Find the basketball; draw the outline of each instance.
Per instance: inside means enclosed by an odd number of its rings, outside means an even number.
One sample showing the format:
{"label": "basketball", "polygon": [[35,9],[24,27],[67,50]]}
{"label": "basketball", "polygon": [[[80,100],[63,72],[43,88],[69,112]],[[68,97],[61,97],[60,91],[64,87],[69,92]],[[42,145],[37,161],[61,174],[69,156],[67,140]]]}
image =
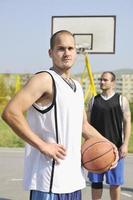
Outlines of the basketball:
{"label": "basketball", "polygon": [[82,144],[81,149],[81,153],[82,163],[83,167],[89,171],[97,173],[102,173],[110,169],[111,165],[114,161],[115,160],[115,156],[112,143],[106,140],[94,137],[91,137],[93,138],[87,140]]}

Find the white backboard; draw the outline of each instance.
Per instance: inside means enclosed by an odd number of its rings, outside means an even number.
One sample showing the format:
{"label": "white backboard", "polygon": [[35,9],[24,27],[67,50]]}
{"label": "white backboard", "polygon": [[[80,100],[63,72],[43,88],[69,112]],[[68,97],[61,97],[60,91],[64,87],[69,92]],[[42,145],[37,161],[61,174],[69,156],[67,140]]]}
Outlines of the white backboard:
{"label": "white backboard", "polygon": [[88,48],[88,53],[99,54],[97,53],[105,54],[103,53],[114,54],[115,52],[115,44],[116,24],[116,16],[112,16],[108,15],[110,16],[52,16],[52,18],[51,35],[57,31],[62,30],[66,30],[71,31],[74,35],[75,36],[77,49],[85,47],[87,50]]}

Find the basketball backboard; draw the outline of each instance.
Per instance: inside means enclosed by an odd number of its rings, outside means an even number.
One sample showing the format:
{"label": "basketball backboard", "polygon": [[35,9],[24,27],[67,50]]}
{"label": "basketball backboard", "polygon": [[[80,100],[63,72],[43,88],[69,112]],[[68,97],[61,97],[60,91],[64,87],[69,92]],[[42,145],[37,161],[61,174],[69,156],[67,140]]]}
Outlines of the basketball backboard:
{"label": "basketball backboard", "polygon": [[112,16],[108,15],[110,16],[52,16],[52,23],[51,32],[52,34],[60,30],[67,30],[73,33],[75,38],[76,42],[77,53],[82,53],[82,51],[84,51],[88,53],[99,54],[106,54],[104,53],[110,54],[114,54],[115,52],[115,44],[116,24],[116,16]]}

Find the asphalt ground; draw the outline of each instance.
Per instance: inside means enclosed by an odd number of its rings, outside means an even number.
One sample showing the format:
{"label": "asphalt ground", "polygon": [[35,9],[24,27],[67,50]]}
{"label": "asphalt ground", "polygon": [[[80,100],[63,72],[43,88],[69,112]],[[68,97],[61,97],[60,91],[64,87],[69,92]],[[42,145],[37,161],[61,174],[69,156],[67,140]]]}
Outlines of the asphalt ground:
{"label": "asphalt ground", "polygon": [[[23,188],[22,184],[23,178],[23,165],[24,149],[22,148],[0,148],[0,200],[28,200],[29,198],[29,193],[24,191]],[[121,200],[133,200],[133,169],[132,171],[133,163],[133,154],[128,154],[125,164],[125,183],[122,187],[121,194]],[[83,198],[81,199],[86,200],[91,200],[91,193],[90,184],[86,177],[87,185],[87,186],[82,192]],[[108,187],[105,183],[104,186],[103,195],[102,199],[105,200],[109,200],[109,189]]]}

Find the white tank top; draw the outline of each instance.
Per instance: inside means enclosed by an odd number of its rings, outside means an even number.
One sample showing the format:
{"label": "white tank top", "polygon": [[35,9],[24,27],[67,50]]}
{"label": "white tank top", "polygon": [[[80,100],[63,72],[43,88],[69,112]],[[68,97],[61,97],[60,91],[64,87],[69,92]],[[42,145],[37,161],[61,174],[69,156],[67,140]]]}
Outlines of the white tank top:
{"label": "white tank top", "polygon": [[67,151],[67,155],[64,160],[60,160],[60,164],[56,164],[52,159],[44,155],[39,151],[35,148],[28,144],[26,145],[25,154],[25,159],[24,182],[24,188],[27,190],[37,190],[45,192],[62,193],[70,193],[74,191],[79,190],[85,187],[85,180],[82,169],[81,164],[81,141],[82,129],[83,113],[84,101],[82,89],[79,83],[74,80],[76,87],[75,93],[70,87],[58,74],[51,70],[47,70],[48,74],[49,72],[54,79],[53,84],[55,83],[54,96],[53,102],[49,106],[45,107],[41,107],[36,104],[29,109],[27,114],[27,118],[31,129],[43,139],[48,142],[55,143],[63,144]]}

